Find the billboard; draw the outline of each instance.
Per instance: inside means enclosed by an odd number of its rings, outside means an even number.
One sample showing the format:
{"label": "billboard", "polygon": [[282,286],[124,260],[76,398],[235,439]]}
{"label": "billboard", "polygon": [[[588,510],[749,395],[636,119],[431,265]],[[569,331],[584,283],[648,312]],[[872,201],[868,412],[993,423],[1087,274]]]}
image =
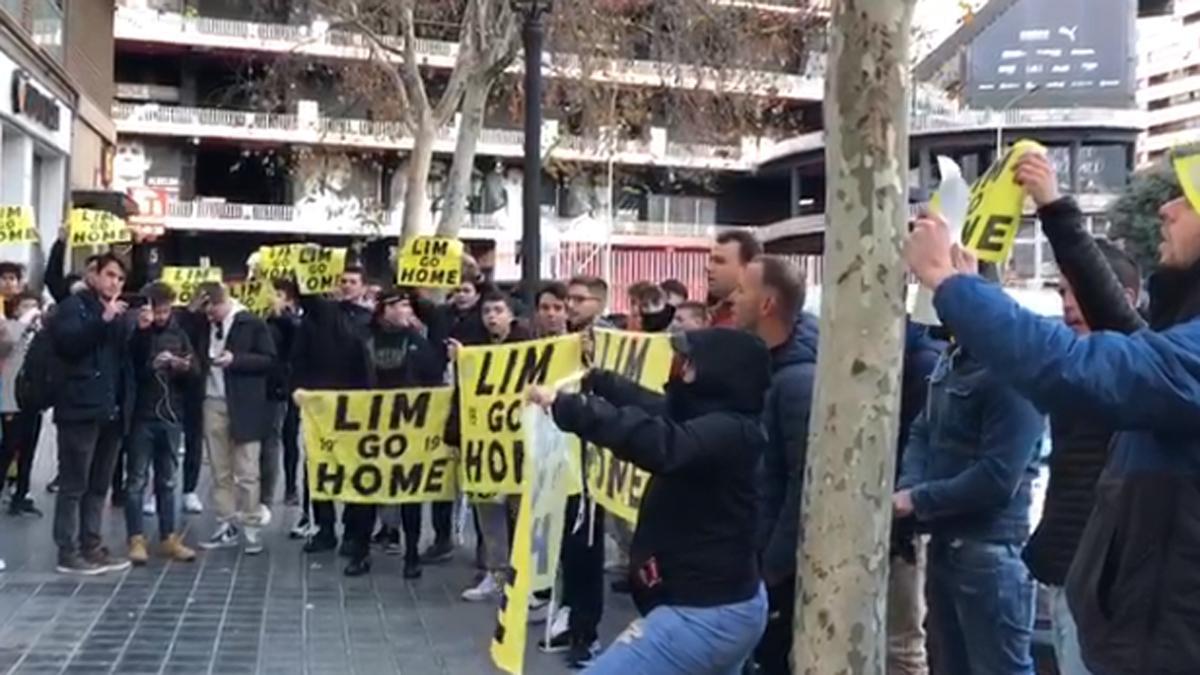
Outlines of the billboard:
{"label": "billboard", "polygon": [[[1082,107],[1136,107],[1136,53],[1135,42],[1136,0],[1017,0],[977,35],[966,51],[966,102],[972,108],[1002,108],[1007,106],[1037,108]],[[1020,98],[1022,93],[1031,90],[1032,94]]]}

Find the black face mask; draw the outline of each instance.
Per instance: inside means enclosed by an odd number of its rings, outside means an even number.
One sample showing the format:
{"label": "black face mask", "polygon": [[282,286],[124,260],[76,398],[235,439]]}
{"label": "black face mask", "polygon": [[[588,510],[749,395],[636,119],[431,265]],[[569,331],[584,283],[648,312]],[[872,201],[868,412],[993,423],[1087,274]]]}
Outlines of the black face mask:
{"label": "black face mask", "polygon": [[640,316],[642,329],[646,332],[661,332],[667,330],[670,326],[675,314],[675,307],[668,305],[658,312],[650,313],[643,312]]}

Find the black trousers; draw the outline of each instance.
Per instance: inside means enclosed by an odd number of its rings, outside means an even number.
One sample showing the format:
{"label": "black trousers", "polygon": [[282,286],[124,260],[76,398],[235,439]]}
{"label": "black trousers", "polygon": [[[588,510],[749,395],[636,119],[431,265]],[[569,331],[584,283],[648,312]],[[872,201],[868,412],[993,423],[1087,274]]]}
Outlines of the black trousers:
{"label": "black trousers", "polygon": [[121,422],[68,422],[60,421],[56,423],[58,431],[59,490],[56,496],[53,535],[62,559],[80,551],[87,552],[101,545],[103,514],[123,430]]}
{"label": "black trousers", "polygon": [[[569,630],[573,639],[589,643],[598,638],[597,630],[603,614],[604,590],[604,510],[598,506],[595,510],[595,517],[591,518],[585,503],[584,524],[575,532],[571,531],[576,521],[581,497],[577,496],[568,497],[566,523],[561,556],[563,579],[563,605],[570,607]],[[589,530],[592,539],[589,546]]]}
{"label": "black trousers", "polygon": [[764,634],[755,650],[755,659],[759,666],[760,675],[791,675],[791,652],[793,637],[793,619],[795,600],[795,576],[767,588],[768,598],[768,621]]}
{"label": "black trousers", "polygon": [[4,488],[10,465],[15,460],[17,464],[16,489],[13,500],[23,500],[28,497],[32,466],[36,451],[42,423],[42,414],[38,412],[18,412],[0,416],[0,492]]}
{"label": "black trousers", "polygon": [[203,409],[204,391],[202,387],[197,390],[193,387],[185,391],[183,422],[184,442],[185,449],[183,467],[183,493],[192,493],[196,491],[202,464],[203,450]]}
{"label": "black trousers", "polygon": [[[378,505],[348,504],[344,506],[345,537],[348,547],[353,557],[366,557],[369,553],[370,541],[379,512]],[[414,563],[419,561],[419,544],[422,526],[422,503],[400,505],[401,527],[404,533],[405,563]]]}
{"label": "black trousers", "polygon": [[283,469],[285,480],[285,500],[296,496],[297,492],[296,485],[300,452],[298,438],[299,430],[299,413],[296,404],[289,400],[285,414],[282,431],[283,459]]}

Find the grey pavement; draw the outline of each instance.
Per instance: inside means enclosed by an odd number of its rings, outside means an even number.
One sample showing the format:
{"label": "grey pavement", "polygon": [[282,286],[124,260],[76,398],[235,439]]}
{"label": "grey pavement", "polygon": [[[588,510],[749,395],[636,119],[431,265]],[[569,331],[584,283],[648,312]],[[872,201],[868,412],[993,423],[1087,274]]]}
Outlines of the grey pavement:
{"label": "grey pavement", "polygon": [[[144,568],[82,580],[54,573],[55,551],[50,534],[54,498],[44,490],[54,473],[53,425],[44,430],[31,494],[45,513],[44,519],[0,515],[0,557],[8,562],[8,570],[0,573],[0,674],[36,673],[283,674],[324,675],[398,673],[406,675],[494,673],[487,649],[496,618],[496,605],[467,604],[458,598],[474,577],[469,544],[448,565],[426,567],[424,578],[409,583],[400,577],[401,558],[375,554],[372,574],[352,580],[340,574],[344,562],[332,552],[306,557],[286,533],[297,514],[279,504],[265,538],[268,549],[260,556],[245,556],[238,548],[200,553],[195,563],[167,563],[157,558]],[[534,645],[543,627],[530,625],[525,673],[567,673],[560,655],[541,654]],[[609,642],[634,615],[628,597],[608,595],[601,639]],[[125,554],[123,515],[117,507],[106,512],[106,543],[114,553]],[[193,545],[212,530],[212,516],[206,514],[187,518],[188,542]],[[148,535],[156,531],[154,518],[147,518]]]}

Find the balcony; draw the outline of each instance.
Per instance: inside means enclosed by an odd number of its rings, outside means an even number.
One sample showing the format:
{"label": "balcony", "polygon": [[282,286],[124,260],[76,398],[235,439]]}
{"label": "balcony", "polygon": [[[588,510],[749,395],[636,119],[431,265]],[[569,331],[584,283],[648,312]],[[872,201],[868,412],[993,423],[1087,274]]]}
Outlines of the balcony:
{"label": "balcony", "polygon": [[[966,133],[995,130],[999,124],[1006,130],[1097,127],[1139,131],[1146,129],[1146,111],[1136,109],[1087,108],[1063,108],[1059,109],[1011,109],[1000,113],[992,110],[922,111],[911,113],[909,127],[911,136]],[[765,163],[802,153],[823,150],[825,143],[825,131],[818,131],[801,135],[772,145],[759,153],[759,162]]]}
{"label": "balcony", "polygon": [[[376,149],[411,150],[414,142],[400,122],[320,117],[316,115],[280,114],[209,108],[118,103],[113,106],[113,118],[120,134],[208,138],[266,143],[320,145]],[[596,139],[560,134],[557,121],[547,120],[542,128],[543,139],[553,158],[567,161],[598,162],[628,165],[649,165],[711,170],[745,171],[751,169],[759,150],[759,141],[747,137],[739,146],[668,142],[666,129],[652,128],[649,140],[623,140],[613,144]],[[478,148],[480,154],[513,158],[523,158],[523,132],[504,129],[483,129]],[[453,125],[442,130],[435,142],[435,153],[453,153],[458,120]]]}
{"label": "balcony", "polygon": [[[360,34],[332,29],[327,23],[318,21],[305,26],[188,16],[176,13],[126,7],[117,8],[113,34],[117,40],[224,50],[299,54],[316,58],[363,60],[373,57],[373,45]],[[801,100],[817,101],[823,97],[822,79],[781,73],[740,71],[682,66],[642,60],[616,59],[603,62],[589,61],[585,70],[578,56],[566,54],[551,55],[545,59],[544,71],[547,77],[577,79],[585,75],[595,81],[633,86],[669,87],[687,89],[707,88],[727,93],[755,94],[769,92],[773,96]],[[458,53],[458,43],[418,38],[416,51],[424,68],[453,69]],[[399,57],[389,53],[376,53],[375,57],[400,62]],[[519,74],[524,68],[518,58],[508,72]],[[402,47],[400,38],[389,38],[390,46]]]}

